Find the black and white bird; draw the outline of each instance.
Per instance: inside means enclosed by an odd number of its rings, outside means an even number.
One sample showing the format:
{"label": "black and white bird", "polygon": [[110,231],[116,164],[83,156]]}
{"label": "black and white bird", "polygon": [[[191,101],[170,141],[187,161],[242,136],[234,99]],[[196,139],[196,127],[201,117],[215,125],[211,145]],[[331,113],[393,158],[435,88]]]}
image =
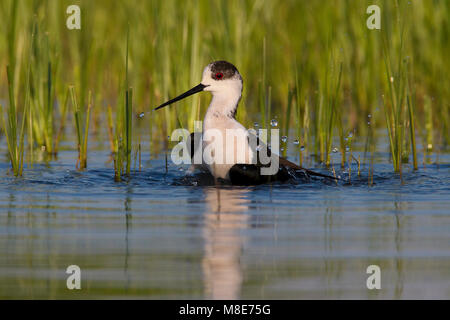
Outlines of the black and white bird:
{"label": "black and white bird", "polygon": [[[260,184],[275,181],[285,181],[299,175],[304,177],[315,176],[334,179],[336,178],[311,171],[295,164],[281,157],[277,156],[279,166],[273,175],[261,174],[261,169],[260,154],[261,146],[267,147],[257,140],[257,148],[249,143],[251,134],[235,117],[238,105],[242,95],[243,83],[242,77],[234,65],[225,61],[215,61],[206,66],[203,72],[201,83],[182,94],[162,104],[153,110],[157,110],[201,91],[208,91],[212,93],[212,99],[205,115],[203,123],[203,136],[191,134],[190,148],[191,158],[195,157],[198,152],[203,153],[205,149],[209,150],[212,158],[207,165],[202,163],[201,167],[206,169],[217,179],[227,181],[237,185],[249,185]],[[205,134],[212,131],[224,137],[221,143],[214,142],[214,139],[208,139]],[[236,136],[227,140],[227,133],[231,129]],[[266,153],[271,157],[271,152],[268,147]],[[224,158],[229,159],[234,159],[234,161],[223,161]],[[201,146],[194,150],[194,145]],[[202,143],[194,143],[196,139]],[[242,143],[236,146],[236,141]],[[232,156],[226,154],[232,152]]]}

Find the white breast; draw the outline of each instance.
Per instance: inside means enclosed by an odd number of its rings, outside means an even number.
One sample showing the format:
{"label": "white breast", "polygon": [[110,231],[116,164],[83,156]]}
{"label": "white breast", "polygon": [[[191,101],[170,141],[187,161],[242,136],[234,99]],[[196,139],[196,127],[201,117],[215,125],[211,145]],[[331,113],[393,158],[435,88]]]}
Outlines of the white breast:
{"label": "white breast", "polygon": [[207,167],[216,178],[229,179],[228,173],[230,169],[234,164],[241,163],[247,164],[252,163],[253,157],[253,152],[249,146],[248,141],[248,134],[245,128],[238,122],[234,119],[221,114],[207,114],[203,126],[203,155],[204,161],[208,162]]}

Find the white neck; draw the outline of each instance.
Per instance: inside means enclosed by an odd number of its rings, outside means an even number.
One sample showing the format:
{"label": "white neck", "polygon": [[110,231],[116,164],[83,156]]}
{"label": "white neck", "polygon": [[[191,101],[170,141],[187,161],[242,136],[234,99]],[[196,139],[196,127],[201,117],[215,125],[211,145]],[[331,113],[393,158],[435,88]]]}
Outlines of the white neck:
{"label": "white neck", "polygon": [[205,116],[205,119],[212,116],[216,117],[225,116],[234,119],[234,117],[239,101],[241,97],[241,91],[234,88],[229,88],[226,90],[212,92],[213,97],[210,104]]}
{"label": "white neck", "polygon": [[[248,139],[247,132],[244,126],[237,121],[234,116],[241,96],[241,87],[237,87],[220,88],[223,90],[212,91],[213,97],[205,116],[203,126],[203,134],[207,133],[210,129],[219,130],[222,135],[222,139],[216,140],[214,137],[211,142],[209,138],[203,141],[203,148],[212,148],[214,154],[222,155],[226,158],[218,158],[213,161],[218,164],[208,167],[211,173],[216,177],[227,179],[230,168],[236,163],[252,163],[253,153],[248,144]],[[238,138],[236,143],[234,135],[231,139],[227,138],[227,130],[237,130],[232,133]],[[233,159],[232,162],[225,163],[225,159]],[[215,150],[219,147],[219,151]]]}

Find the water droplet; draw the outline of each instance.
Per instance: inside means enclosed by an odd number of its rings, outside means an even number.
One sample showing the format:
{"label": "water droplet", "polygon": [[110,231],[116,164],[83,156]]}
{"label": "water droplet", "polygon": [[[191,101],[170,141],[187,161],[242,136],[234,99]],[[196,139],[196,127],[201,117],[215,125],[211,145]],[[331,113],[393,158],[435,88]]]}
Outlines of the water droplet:
{"label": "water droplet", "polygon": [[302,145],[300,148],[301,151],[304,151],[305,149],[304,145],[303,147]]}
{"label": "water droplet", "polygon": [[390,78],[390,82],[393,83],[394,82],[394,78],[392,75]]}
{"label": "water droplet", "polygon": [[337,153],[338,151],[338,149],[336,147],[332,149],[333,154],[334,153]]}
{"label": "water droplet", "polygon": [[277,127],[278,125],[278,121],[276,119],[272,119],[270,123],[272,127]]}
{"label": "water droplet", "polygon": [[352,138],[353,136],[353,132],[350,132],[348,136],[348,138]]}
{"label": "water droplet", "polygon": [[284,150],[283,146],[281,149],[280,147],[280,151],[284,151]]}
{"label": "water droplet", "polygon": [[346,152],[349,152],[350,149],[347,145],[346,150]]}
{"label": "water droplet", "polygon": [[371,118],[373,116],[370,114],[368,114],[368,118]]}
{"label": "water droplet", "polygon": [[299,145],[299,140],[297,139],[293,141],[294,146],[295,145]]}
{"label": "water droplet", "polygon": [[368,125],[372,124],[369,122],[371,121],[367,122]]}
{"label": "water droplet", "polygon": [[281,140],[284,144],[287,140],[287,136],[282,136],[281,139]]}
{"label": "water droplet", "polygon": [[259,127],[259,123],[258,122],[254,122],[254,128],[258,129]]}
{"label": "water droplet", "polygon": [[139,118],[143,118],[145,114],[146,113],[142,112],[139,114]]}

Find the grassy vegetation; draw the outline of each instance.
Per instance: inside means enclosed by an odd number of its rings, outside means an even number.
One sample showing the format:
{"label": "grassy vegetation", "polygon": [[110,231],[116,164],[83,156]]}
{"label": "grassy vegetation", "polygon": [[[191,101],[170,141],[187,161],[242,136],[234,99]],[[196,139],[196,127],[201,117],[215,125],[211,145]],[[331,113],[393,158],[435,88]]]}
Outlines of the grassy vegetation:
{"label": "grassy vegetation", "polygon": [[76,134],[77,140],[78,158],[76,164],[77,169],[85,169],[87,166],[87,150],[89,130],[90,113],[92,106],[92,100],[91,93],[89,90],[88,105],[86,112],[84,122],[84,134],[83,131],[83,125],[82,127],[83,120],[82,115],[82,111],[76,97],[75,87],[71,86],[70,85],[69,89],[71,97],[73,110],[73,116],[75,124]]}
{"label": "grassy vegetation", "polygon": [[114,130],[113,128],[111,107],[108,107],[108,130],[112,144],[112,149],[114,156],[115,181],[121,181],[123,174],[130,175],[131,167],[132,139],[133,109],[133,89],[129,85],[128,77],[129,55],[129,42],[130,36],[128,27],[127,32],[125,66],[125,80],[123,93],[120,98],[121,102],[117,103],[116,122],[115,135],[113,134]]}
{"label": "grassy vegetation", "polygon": [[[341,156],[341,167],[350,161],[348,152],[348,133],[368,142],[367,150],[372,153],[377,149],[391,153],[394,170],[401,172],[403,162],[410,162],[413,168],[418,168],[418,151],[431,152],[447,148],[450,141],[450,65],[447,55],[450,50],[450,3],[446,1],[380,1],[325,1],[321,0],[303,1],[204,0],[188,1],[97,1],[5,0],[0,3],[1,30],[0,35],[0,66],[10,65],[10,83],[3,72],[0,79],[0,100],[8,111],[3,131],[7,131],[11,158],[22,160],[20,142],[27,139],[31,162],[34,150],[44,150],[49,154],[55,154],[66,129],[74,130],[80,146],[80,168],[85,161],[87,150],[87,131],[82,135],[81,124],[92,118],[93,134],[108,133],[115,161],[116,179],[130,172],[135,122],[149,122],[152,155],[161,151],[171,130],[181,126],[193,130],[194,120],[201,119],[208,105],[209,94],[196,95],[139,121],[135,115],[149,111],[155,106],[198,83],[204,66],[213,60],[224,59],[236,64],[244,79],[244,92],[237,118],[250,128],[255,121],[262,127],[270,127],[270,120],[276,117],[284,136],[289,138],[283,148],[294,148],[302,164],[313,157],[328,166],[335,147]],[[82,30],[68,30],[65,26],[67,5],[80,4]],[[379,5],[382,13],[380,30],[369,30],[366,26],[366,8],[373,4]],[[72,83],[79,95],[71,94],[71,102],[76,97],[77,113],[67,113],[67,88]],[[65,128],[66,116],[74,118],[75,125]],[[388,143],[376,137],[387,131]],[[90,102],[89,91],[95,92],[95,99]],[[17,119],[27,119],[25,129]],[[25,102],[27,95],[30,99],[28,110]],[[19,129],[14,136],[13,124]]]}
{"label": "grassy vegetation", "polygon": [[[0,114],[5,132],[6,139],[8,146],[10,162],[15,176],[21,176],[23,172],[24,143],[25,120],[26,118],[25,111],[21,122],[17,119],[17,110],[14,95],[13,83],[14,79],[9,66],[7,66],[7,73],[9,92],[9,106],[7,113],[8,120],[6,121],[3,114],[3,108],[0,104]],[[20,123],[19,133],[17,129]]]}

